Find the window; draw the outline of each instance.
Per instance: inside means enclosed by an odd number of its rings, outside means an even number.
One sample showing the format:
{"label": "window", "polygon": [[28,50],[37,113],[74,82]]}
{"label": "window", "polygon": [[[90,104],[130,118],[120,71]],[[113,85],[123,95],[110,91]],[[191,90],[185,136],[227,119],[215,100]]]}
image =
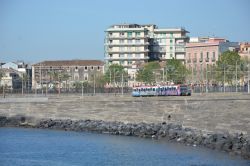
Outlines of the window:
{"label": "window", "polygon": [[[136,51],[141,51],[141,47],[136,47]],[[147,48],[146,47],[146,49],[147,49]]]}
{"label": "window", "polygon": [[215,52],[213,52],[213,59],[215,59]]}
{"label": "window", "polygon": [[159,47],[160,52],[161,51],[165,51],[165,48],[163,47]]}
{"label": "window", "polygon": [[123,65],[124,63],[124,61],[122,60],[118,62],[120,63],[118,64]]}
{"label": "window", "polygon": [[203,59],[203,52],[201,52],[200,55],[200,59]]}
{"label": "window", "polygon": [[135,54],[136,59],[137,58],[140,58],[140,54]]}
{"label": "window", "polygon": [[119,47],[119,51],[124,51],[124,47]]}
{"label": "window", "polygon": [[84,80],[87,81],[88,79],[88,73],[84,73]]}
{"label": "window", "polygon": [[132,58],[132,54],[127,54],[128,59],[129,58]]}
{"label": "window", "polygon": [[98,65],[97,70],[100,70],[100,66],[99,67]]}
{"label": "window", "polygon": [[132,32],[128,32],[127,35],[128,37],[132,37]]}
{"label": "window", "polygon": [[95,69],[93,68],[95,67],[91,66],[91,70]]}
{"label": "window", "polygon": [[173,43],[173,40],[171,38],[170,43]]}
{"label": "window", "polygon": [[109,42],[111,45],[113,41],[111,40],[109,40]]}
{"label": "window", "polygon": [[209,59],[209,52],[207,52],[207,59]]}
{"label": "window", "polygon": [[170,58],[173,58],[173,54],[170,54]]}
{"label": "window", "polygon": [[128,65],[132,65],[132,61],[128,61]]}
{"label": "window", "polygon": [[136,32],[136,35],[137,37],[140,36],[140,32]]}
{"label": "window", "polygon": [[120,45],[121,44],[125,43],[124,42],[123,38],[122,40],[119,40]]}
{"label": "window", "polygon": [[120,32],[120,37],[123,37],[124,36],[124,32]]}
{"label": "window", "polygon": [[172,48],[174,47],[170,47],[170,50],[174,49]]}
{"label": "window", "polygon": [[136,43],[138,43],[136,44],[140,43],[140,39],[136,39],[135,42]]}
{"label": "window", "polygon": [[109,54],[109,57],[112,58],[112,54]]}
{"label": "window", "polygon": [[109,36],[112,36],[112,33],[109,33]]}
{"label": "window", "polygon": [[121,58],[124,58],[124,54],[119,54],[120,59]]}
{"label": "window", "polygon": [[85,70],[88,70],[88,68],[89,67],[85,66]]}
{"label": "window", "polygon": [[132,40],[130,39],[126,41],[129,43],[127,44],[131,44],[132,42]]}

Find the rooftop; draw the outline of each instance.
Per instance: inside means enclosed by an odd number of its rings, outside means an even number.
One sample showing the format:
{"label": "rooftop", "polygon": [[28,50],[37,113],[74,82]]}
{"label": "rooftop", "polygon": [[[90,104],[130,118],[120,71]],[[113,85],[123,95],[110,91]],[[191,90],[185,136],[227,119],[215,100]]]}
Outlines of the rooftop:
{"label": "rooftop", "polygon": [[104,64],[104,62],[99,60],[59,60],[57,61],[45,61],[34,64],[33,66],[41,66],[39,65],[46,66],[103,66]]}

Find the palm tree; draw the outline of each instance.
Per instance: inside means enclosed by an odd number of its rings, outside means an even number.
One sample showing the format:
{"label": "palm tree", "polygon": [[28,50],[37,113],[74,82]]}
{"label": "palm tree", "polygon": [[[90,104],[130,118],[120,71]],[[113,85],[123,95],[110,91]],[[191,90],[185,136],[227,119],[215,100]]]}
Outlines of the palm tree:
{"label": "palm tree", "polygon": [[67,84],[68,79],[71,77],[69,74],[67,74],[64,70],[62,71],[49,71],[48,73],[50,76],[50,82],[53,82],[53,84],[56,83],[58,84],[58,93],[60,94],[61,91],[59,90],[61,89],[60,86],[62,81],[66,81],[66,86]]}

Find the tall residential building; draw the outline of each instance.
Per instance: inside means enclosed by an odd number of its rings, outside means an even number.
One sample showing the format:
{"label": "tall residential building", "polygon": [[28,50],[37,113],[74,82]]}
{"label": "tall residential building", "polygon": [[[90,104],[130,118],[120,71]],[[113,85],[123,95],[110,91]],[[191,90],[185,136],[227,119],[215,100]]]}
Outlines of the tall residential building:
{"label": "tall residential building", "polygon": [[186,66],[191,72],[192,70],[192,83],[204,83],[204,81],[206,77],[207,72],[212,73],[212,72],[208,70],[211,70],[211,66],[215,66],[216,62],[219,58],[222,53],[229,50],[232,51],[238,50],[239,46],[237,42],[230,42],[223,38],[206,38],[208,39],[202,38],[197,38],[197,40],[193,40],[195,38],[190,38],[193,39],[189,41],[193,41],[186,44]]}
{"label": "tall residential building", "polygon": [[123,66],[128,72],[129,77],[130,75],[129,81],[132,82],[135,80],[136,70],[137,72],[139,64],[145,63],[151,60],[158,60],[163,61],[174,58],[182,60],[184,63],[185,57],[185,44],[189,38],[185,35],[189,32],[182,28],[160,29],[155,25],[151,24],[146,25],[132,24],[118,24],[110,26],[106,31],[105,42],[105,58],[106,66],[113,64],[119,64]]}

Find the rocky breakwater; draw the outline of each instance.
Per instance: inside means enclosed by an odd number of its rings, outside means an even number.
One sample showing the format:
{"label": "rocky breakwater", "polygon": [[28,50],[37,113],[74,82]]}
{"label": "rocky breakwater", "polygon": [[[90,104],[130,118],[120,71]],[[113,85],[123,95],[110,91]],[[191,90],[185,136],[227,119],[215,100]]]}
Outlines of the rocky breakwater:
{"label": "rocky breakwater", "polygon": [[130,123],[114,122],[108,122],[100,120],[74,120],[47,119],[35,120],[30,117],[19,116],[9,117],[0,116],[0,127],[22,127],[50,129],[64,130],[75,131],[86,131],[102,133],[118,135],[132,136],[136,136],[140,137],[158,139],[165,139],[169,141],[173,141],[182,143],[193,146],[202,146],[226,152],[243,156],[245,158],[250,159],[250,139],[241,133],[239,134],[220,133],[216,133],[206,132],[189,128],[183,128],[181,125],[177,124],[163,122],[158,124],[152,123],[138,123],[134,124]]}

